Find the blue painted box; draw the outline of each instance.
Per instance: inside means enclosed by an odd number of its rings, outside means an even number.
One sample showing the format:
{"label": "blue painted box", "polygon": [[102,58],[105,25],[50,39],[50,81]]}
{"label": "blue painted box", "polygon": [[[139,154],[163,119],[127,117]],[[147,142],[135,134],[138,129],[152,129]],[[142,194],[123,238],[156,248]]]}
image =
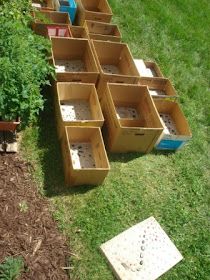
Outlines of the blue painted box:
{"label": "blue painted box", "polygon": [[76,0],[55,0],[56,2],[55,7],[56,5],[56,10],[60,11],[61,12],[65,12],[69,13],[70,18],[72,23],[74,23],[75,18],[77,9],[77,5],[75,1]]}
{"label": "blue painted box", "polygon": [[154,99],[154,102],[157,110],[160,116],[164,129],[162,134],[156,144],[156,149],[159,150],[173,150],[175,151],[181,149],[192,137],[192,135],[187,121],[178,103],[177,102],[164,99]]}

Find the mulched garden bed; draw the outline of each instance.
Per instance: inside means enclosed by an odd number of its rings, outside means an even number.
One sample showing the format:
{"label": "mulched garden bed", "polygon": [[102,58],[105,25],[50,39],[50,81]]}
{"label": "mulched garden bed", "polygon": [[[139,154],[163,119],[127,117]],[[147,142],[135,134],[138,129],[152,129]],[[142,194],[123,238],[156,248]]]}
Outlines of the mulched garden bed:
{"label": "mulched garden bed", "polygon": [[53,219],[49,209],[49,203],[45,198],[41,197],[29,174],[29,169],[27,164],[14,155],[6,155],[0,154],[0,263],[4,261],[5,257],[10,256],[23,256],[26,269],[21,276],[20,280],[42,280],[47,279],[56,280],[69,279],[67,272],[62,268],[68,266],[67,262],[69,257],[69,252],[65,238],[57,229],[56,223]]}

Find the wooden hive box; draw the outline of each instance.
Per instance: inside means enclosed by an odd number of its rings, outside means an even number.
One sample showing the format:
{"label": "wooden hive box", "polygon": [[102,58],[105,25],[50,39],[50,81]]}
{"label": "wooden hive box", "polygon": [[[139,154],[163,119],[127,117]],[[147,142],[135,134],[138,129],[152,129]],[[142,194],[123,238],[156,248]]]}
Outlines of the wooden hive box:
{"label": "wooden hive box", "polygon": [[163,78],[157,78],[141,77],[143,78],[139,78],[139,84],[148,86],[149,92],[150,94],[154,99],[159,98],[175,99],[178,97],[175,89],[169,79]]}
{"label": "wooden hive box", "polygon": [[97,86],[97,90],[99,95],[99,99],[101,99],[104,91],[105,91],[107,82],[114,83],[124,83],[133,84],[138,83],[139,75],[132,56],[127,44],[115,42],[101,41],[92,40],[92,46],[98,66],[100,73],[100,78]]}
{"label": "wooden hive box", "polygon": [[109,163],[104,145],[102,136],[100,128],[90,127],[65,127],[65,137],[62,138],[62,150],[64,165],[65,180],[66,184],[70,186],[89,185],[98,185],[102,184],[108,173],[110,169]]}
{"label": "wooden hive box", "polygon": [[96,21],[107,22],[107,23],[111,22],[112,14],[112,13],[111,9],[107,0],[90,0],[92,1],[86,0],[78,0],[77,3],[78,3],[77,18],[76,17],[77,24],[82,26],[84,24],[85,20],[91,20]]}
{"label": "wooden hive box", "polygon": [[112,84],[108,83],[101,103],[106,125],[105,134],[106,141],[108,148],[111,152],[117,152],[121,153],[130,152],[136,152],[147,153],[151,151],[163,131],[163,127],[160,118],[146,86],[119,84]]}
{"label": "wooden hive box", "polygon": [[188,141],[192,138],[192,134],[188,123],[187,120],[178,103],[173,101],[161,99],[155,99],[154,102],[157,110],[160,116],[164,129],[162,134],[158,140],[156,144],[156,149],[161,150],[178,150],[188,143]]}
{"label": "wooden hive box", "polygon": [[90,39],[106,41],[110,41],[119,42],[121,41],[121,34],[119,29],[117,25],[115,24],[111,24],[107,23],[99,22],[94,21],[86,20],[84,26],[86,28],[88,35]]}
{"label": "wooden hive box", "polygon": [[63,38],[51,37],[52,45],[52,55],[53,63],[56,69],[56,73],[57,81],[64,82],[70,82],[95,83],[97,82],[99,73],[94,56],[91,49],[89,41],[85,39]]}
{"label": "wooden hive box", "polygon": [[104,120],[100,105],[97,94],[96,89],[94,84],[71,83],[65,82],[58,82],[56,86],[55,107],[57,123],[59,139],[64,135],[64,126],[82,126],[103,127]]}

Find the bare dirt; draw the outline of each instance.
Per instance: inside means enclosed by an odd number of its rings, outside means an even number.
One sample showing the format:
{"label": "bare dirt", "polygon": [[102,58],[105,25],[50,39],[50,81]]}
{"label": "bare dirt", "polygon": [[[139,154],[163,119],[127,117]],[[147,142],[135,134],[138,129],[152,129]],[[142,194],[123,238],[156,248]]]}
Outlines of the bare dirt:
{"label": "bare dirt", "polygon": [[22,274],[20,280],[44,280],[46,279],[57,280],[70,279],[63,267],[68,267],[69,251],[65,237],[58,231],[56,223],[53,219],[49,203],[46,198],[42,197],[39,193],[35,185],[30,176],[29,167],[26,163],[14,154],[0,154],[0,263],[4,261],[5,257],[12,256],[23,256],[26,270]]}

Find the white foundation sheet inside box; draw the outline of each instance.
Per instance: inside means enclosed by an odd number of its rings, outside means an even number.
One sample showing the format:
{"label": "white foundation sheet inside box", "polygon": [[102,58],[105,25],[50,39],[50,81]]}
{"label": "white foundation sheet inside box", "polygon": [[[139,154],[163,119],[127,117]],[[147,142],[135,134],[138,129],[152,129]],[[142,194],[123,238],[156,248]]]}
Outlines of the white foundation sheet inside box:
{"label": "white foundation sheet inside box", "polygon": [[70,150],[73,166],[74,169],[81,169],[94,168],[96,167],[94,158],[91,144],[89,143],[72,143],[70,147]]}
{"label": "white foundation sheet inside box", "polygon": [[93,119],[91,113],[90,107],[88,102],[87,101],[75,100],[73,101],[69,101],[61,102],[61,109],[62,117],[64,121],[69,121],[86,120],[91,120]]}
{"label": "white foundation sheet inside box", "polygon": [[102,68],[105,73],[112,74],[120,74],[120,71],[118,67],[114,65],[102,65]]}
{"label": "white foundation sheet inside box", "polygon": [[170,114],[166,114],[160,113],[160,117],[162,122],[164,126],[164,132],[165,134],[178,135],[178,132],[175,124]]}
{"label": "white foundation sheet inside box", "polygon": [[138,119],[139,117],[139,115],[136,109],[135,108],[127,107],[120,107],[116,106],[117,116],[118,119]]}
{"label": "white foundation sheet inside box", "polygon": [[86,70],[85,63],[81,60],[55,60],[55,70],[57,73],[60,72],[86,72]]}
{"label": "white foundation sheet inside box", "polygon": [[175,246],[153,216],[130,228],[102,245],[101,244],[101,249],[118,279],[123,280],[153,280],[158,278],[182,260],[182,256]]}
{"label": "white foundation sheet inside box", "polygon": [[156,77],[158,76],[154,69],[152,68],[147,67],[143,60],[141,59],[134,59],[134,61],[140,75],[140,76],[147,77]]}

